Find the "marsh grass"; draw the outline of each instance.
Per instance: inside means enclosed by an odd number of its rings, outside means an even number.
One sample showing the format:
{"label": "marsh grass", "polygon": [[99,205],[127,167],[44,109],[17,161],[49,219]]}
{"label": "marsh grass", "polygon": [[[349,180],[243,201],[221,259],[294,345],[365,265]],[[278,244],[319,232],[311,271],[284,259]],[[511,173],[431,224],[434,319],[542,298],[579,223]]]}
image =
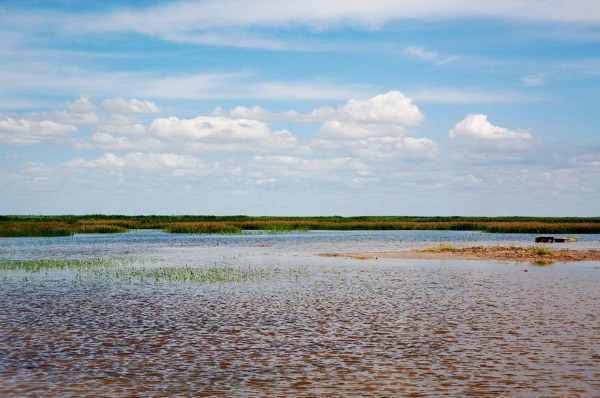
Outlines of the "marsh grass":
{"label": "marsh grass", "polygon": [[35,273],[44,271],[59,270],[78,270],[105,267],[113,267],[128,264],[139,260],[132,258],[90,258],[88,259],[68,259],[62,260],[50,259],[28,260],[6,260],[0,261],[0,271],[23,271],[31,273]]}
{"label": "marsh grass", "polygon": [[542,256],[548,255],[552,255],[554,252],[550,249],[548,247],[542,246],[535,246],[530,248],[532,254]]}
{"label": "marsh grass", "polygon": [[217,283],[240,282],[258,281],[272,278],[274,274],[272,270],[257,268],[225,267],[220,266],[216,266],[206,268],[184,267],[135,268],[111,269],[105,270],[104,277],[110,279],[115,278],[119,280],[127,280],[136,279],[140,281],[169,282]]}
{"label": "marsh grass", "polygon": [[128,229],[118,225],[102,225],[86,224],[78,225],[76,229],[76,233],[123,233],[128,231]]}
{"label": "marsh grass", "polygon": [[12,222],[0,222],[0,237],[52,237],[69,236],[73,235],[73,231],[70,225],[62,222],[30,221],[25,221],[21,222],[17,221]]}
{"label": "marsh grass", "polygon": [[88,215],[86,216],[0,216],[0,237],[51,236],[67,236],[77,233],[115,233],[135,229],[157,229],[172,233],[241,233],[248,230],[275,232],[322,230],[448,230],[479,231],[497,233],[600,233],[600,218],[554,218],[502,217],[487,218],[483,217],[406,217],[402,216],[332,217],[259,217],[237,216],[122,216]]}
{"label": "marsh grass", "polygon": [[446,252],[460,250],[448,242],[442,242],[436,246],[430,247],[423,249],[422,249],[418,251],[427,252]]}
{"label": "marsh grass", "polygon": [[288,278],[297,279],[310,276],[310,272],[306,268],[282,270],[278,268],[268,268],[238,267],[217,265],[208,267],[176,267],[140,268],[130,268],[106,270],[103,277],[110,279],[124,280],[129,281],[133,280],[159,283],[163,282],[174,283],[180,282],[191,283],[206,283],[210,284],[219,283],[231,283],[254,282],[271,279],[280,276]]}
{"label": "marsh grass", "polygon": [[190,233],[213,234],[224,234],[241,233],[243,229],[234,224],[230,223],[204,222],[178,222],[176,223],[172,223],[166,226],[165,231],[171,233]]}
{"label": "marsh grass", "polygon": [[0,282],[6,283],[12,280],[13,271],[19,273],[22,283],[26,283],[36,280],[33,276],[45,273],[47,275],[53,271],[72,271],[70,278],[74,284],[79,284],[91,278],[99,278],[108,282],[146,282],[160,283],[164,282],[173,283],[183,282],[188,283],[218,283],[255,282],[280,277],[297,280],[311,276],[310,271],[305,267],[285,269],[274,267],[257,268],[253,267],[237,267],[220,263],[216,263],[201,267],[180,266],[139,267],[128,265],[135,263],[139,265],[148,262],[163,261],[159,259],[149,259],[127,258],[100,258],[59,260],[51,259],[29,260],[10,260],[0,261]]}

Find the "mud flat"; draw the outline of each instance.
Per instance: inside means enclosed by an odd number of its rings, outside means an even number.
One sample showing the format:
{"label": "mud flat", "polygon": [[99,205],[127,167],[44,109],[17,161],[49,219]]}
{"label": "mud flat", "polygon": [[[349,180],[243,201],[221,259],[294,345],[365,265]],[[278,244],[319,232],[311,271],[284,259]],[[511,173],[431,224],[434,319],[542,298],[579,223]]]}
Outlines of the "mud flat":
{"label": "mud flat", "polygon": [[337,253],[320,253],[319,255],[325,257],[336,257],[360,259],[396,258],[409,259],[467,260],[487,260],[533,262],[568,262],[591,261],[600,261],[600,250],[571,250],[567,249],[553,250],[544,246],[532,247],[510,246],[494,246],[490,247],[476,246],[457,248],[450,245],[441,244],[440,246],[424,249],[405,251],[383,252]]}

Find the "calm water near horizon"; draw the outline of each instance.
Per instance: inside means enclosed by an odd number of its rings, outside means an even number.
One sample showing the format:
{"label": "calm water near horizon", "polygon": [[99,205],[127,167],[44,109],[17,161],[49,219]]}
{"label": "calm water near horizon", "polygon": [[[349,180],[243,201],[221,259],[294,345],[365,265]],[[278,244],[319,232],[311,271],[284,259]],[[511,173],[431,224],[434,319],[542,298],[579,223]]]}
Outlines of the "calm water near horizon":
{"label": "calm water near horizon", "polygon": [[[403,250],[434,245],[443,241],[458,245],[533,244],[533,234],[493,234],[453,231],[318,231],[277,234],[212,235],[168,234],[157,231],[136,231],[113,235],[78,235],[60,238],[0,238],[0,260],[109,258],[130,257],[134,267],[221,266],[307,271],[301,274],[280,272],[272,278],[257,281],[208,284],[111,280],[91,276],[80,279],[71,271],[47,271],[28,277],[21,272],[0,271],[0,397],[185,396],[478,396],[600,396],[600,262],[538,266],[513,262],[385,259],[367,261],[317,257],[315,253]],[[549,245],[553,248],[600,249],[600,235],[580,235],[581,242]]]}

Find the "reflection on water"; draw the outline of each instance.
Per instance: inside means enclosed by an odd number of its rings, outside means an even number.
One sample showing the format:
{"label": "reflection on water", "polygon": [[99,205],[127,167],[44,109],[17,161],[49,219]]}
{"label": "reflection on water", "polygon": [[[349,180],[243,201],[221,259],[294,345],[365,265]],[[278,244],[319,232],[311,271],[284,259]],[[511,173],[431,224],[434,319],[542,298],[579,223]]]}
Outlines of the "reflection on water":
{"label": "reflection on water", "polygon": [[[16,281],[0,284],[0,397],[55,396],[370,396],[600,396],[600,271],[598,263],[536,267],[522,264],[468,261],[382,260],[362,261],[311,256],[319,251],[393,248],[418,244],[410,233],[349,233],[317,233],[249,236],[175,237],[152,232],[140,232],[118,236],[91,236],[40,241],[27,239],[0,240],[2,258],[35,258],[89,256],[160,256],[173,265],[201,264],[218,259],[237,266],[308,267],[313,277],[224,284],[129,284],[90,279],[76,285],[52,273],[28,283]],[[472,234],[428,232],[412,232],[432,240],[479,242]],[[599,247],[598,236],[580,244]]]}

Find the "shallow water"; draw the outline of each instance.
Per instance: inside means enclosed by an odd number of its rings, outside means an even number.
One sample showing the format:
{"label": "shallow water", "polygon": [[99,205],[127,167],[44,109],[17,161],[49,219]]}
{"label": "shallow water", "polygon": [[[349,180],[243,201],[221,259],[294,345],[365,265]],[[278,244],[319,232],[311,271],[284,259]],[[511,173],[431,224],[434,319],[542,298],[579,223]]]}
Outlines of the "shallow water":
{"label": "shallow water", "polygon": [[[0,397],[64,396],[316,396],[600,396],[600,263],[596,262],[541,267],[525,264],[491,262],[382,259],[365,261],[314,256],[315,252],[397,250],[431,245],[443,241],[463,244],[532,243],[533,235],[486,234],[474,232],[423,231],[318,232],[221,236],[169,235],[151,230],[115,235],[78,235],[72,238],[0,239],[0,259],[108,257],[129,256],[160,259],[160,266],[220,263],[248,267],[308,268],[310,278],[275,278],[256,282],[213,284],[166,283],[129,283],[91,278],[75,283],[66,275],[52,271],[25,282],[17,278],[0,284]],[[600,248],[600,235],[581,235],[582,242],[554,247]]]}

